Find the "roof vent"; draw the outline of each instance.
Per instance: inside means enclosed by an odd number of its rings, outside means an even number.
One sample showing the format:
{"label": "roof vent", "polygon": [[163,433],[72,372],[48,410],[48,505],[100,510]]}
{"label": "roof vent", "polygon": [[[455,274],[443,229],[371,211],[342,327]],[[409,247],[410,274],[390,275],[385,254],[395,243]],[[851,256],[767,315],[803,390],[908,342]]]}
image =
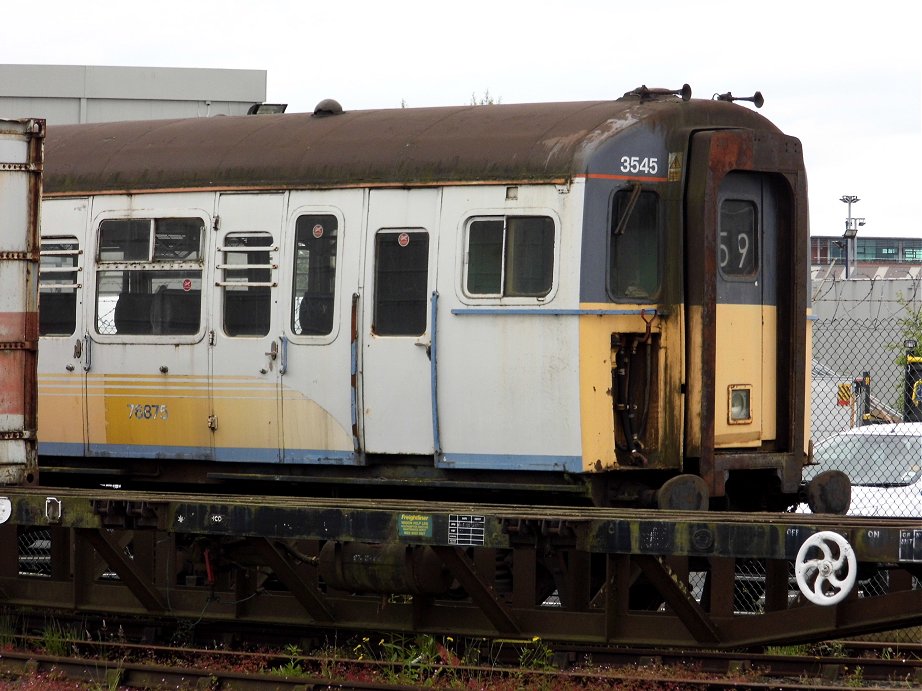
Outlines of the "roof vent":
{"label": "roof vent", "polygon": [[248,115],[275,114],[279,114],[284,113],[287,108],[287,104],[280,104],[258,103],[251,105],[247,112]]}
{"label": "roof vent", "polygon": [[337,101],[333,99],[324,99],[317,104],[313,112],[314,117],[324,117],[342,114],[343,110],[341,104]]}
{"label": "roof vent", "polygon": [[632,91],[625,93],[623,97],[639,96],[641,101],[652,100],[665,96],[673,95],[680,96],[683,101],[688,101],[691,97],[691,88],[688,84],[684,84],[682,88],[673,90],[660,88],[649,88],[645,85],[640,86]]}

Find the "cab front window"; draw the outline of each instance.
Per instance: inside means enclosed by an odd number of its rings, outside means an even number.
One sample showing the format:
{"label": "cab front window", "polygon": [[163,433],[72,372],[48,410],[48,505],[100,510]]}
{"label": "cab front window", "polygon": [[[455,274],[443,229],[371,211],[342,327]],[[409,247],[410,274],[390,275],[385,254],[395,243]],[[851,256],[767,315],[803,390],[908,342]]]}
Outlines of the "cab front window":
{"label": "cab front window", "polygon": [[662,267],[661,255],[662,245],[660,223],[660,207],[658,194],[651,191],[641,191],[638,186],[616,192],[612,200],[611,219],[609,230],[609,290],[612,298],[619,301],[642,302],[655,298],[660,291]]}

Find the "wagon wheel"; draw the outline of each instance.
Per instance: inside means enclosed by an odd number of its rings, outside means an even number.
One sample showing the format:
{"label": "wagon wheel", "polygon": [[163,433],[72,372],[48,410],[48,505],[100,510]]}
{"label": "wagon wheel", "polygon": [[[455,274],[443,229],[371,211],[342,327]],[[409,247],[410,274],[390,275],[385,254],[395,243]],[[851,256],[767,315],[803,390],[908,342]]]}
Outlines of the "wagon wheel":
{"label": "wagon wheel", "polygon": [[[854,552],[846,539],[837,533],[830,531],[822,531],[813,535],[804,542],[798,552],[795,563],[795,574],[799,589],[808,600],[819,605],[833,605],[845,599],[851,591],[856,580],[857,562]],[[820,556],[815,556],[818,549]]]}

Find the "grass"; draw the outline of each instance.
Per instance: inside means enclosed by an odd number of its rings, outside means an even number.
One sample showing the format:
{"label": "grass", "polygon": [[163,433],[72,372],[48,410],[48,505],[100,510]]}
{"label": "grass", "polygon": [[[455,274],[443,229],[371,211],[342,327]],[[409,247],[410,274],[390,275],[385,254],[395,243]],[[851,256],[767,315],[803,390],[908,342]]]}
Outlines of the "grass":
{"label": "grass", "polygon": [[47,655],[62,657],[69,655],[72,648],[70,641],[75,639],[74,632],[68,629],[55,620],[51,620],[42,630],[41,639],[42,648]]}

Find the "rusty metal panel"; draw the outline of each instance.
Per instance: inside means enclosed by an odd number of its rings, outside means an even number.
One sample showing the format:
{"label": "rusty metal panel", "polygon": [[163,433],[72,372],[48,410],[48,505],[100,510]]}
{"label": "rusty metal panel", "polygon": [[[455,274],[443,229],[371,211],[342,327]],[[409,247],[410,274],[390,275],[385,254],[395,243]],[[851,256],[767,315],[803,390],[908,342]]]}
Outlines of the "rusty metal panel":
{"label": "rusty metal panel", "polygon": [[35,431],[36,425],[38,310],[38,279],[39,211],[45,125],[44,120],[25,119],[21,120],[0,120],[0,485],[34,480],[36,469]]}

